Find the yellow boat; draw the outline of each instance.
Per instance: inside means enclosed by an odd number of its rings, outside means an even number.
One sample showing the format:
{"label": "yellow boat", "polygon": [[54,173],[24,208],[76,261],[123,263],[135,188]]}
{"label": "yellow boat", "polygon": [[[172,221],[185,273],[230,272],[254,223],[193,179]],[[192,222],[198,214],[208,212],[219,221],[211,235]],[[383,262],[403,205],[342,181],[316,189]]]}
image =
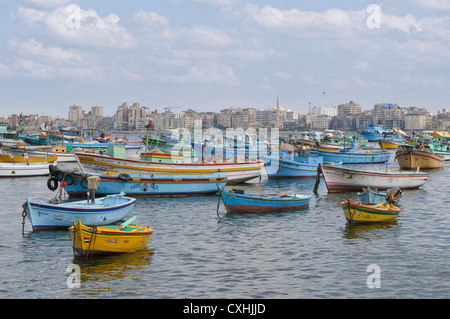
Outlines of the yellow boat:
{"label": "yellow boat", "polygon": [[395,142],[391,140],[387,139],[381,139],[383,140],[379,140],[378,143],[380,147],[380,148],[385,149],[395,149],[399,147],[399,145]]}
{"label": "yellow boat", "polygon": [[380,223],[385,222],[391,222],[395,220],[398,216],[401,210],[400,208],[392,204],[387,203],[383,203],[374,205],[366,205],[359,203],[355,203],[350,200],[345,200],[341,202],[341,204],[346,220],[351,224]]}
{"label": "yellow boat", "polygon": [[24,154],[24,156],[15,156],[7,154],[0,154],[0,162],[5,163],[53,163],[57,160],[57,156],[31,156],[27,154]]}
{"label": "yellow boat", "polygon": [[439,155],[434,153],[429,152],[427,149],[402,148],[397,150],[395,158],[402,169],[407,169],[411,170],[420,167],[420,169],[436,169],[444,167],[445,161],[445,157]]}
{"label": "yellow boat", "polygon": [[145,248],[153,232],[152,228],[139,226],[132,226],[128,224],[135,220],[135,216],[122,224],[118,225],[114,225],[97,227],[98,226],[91,227],[83,225],[80,220],[68,229],[72,240],[74,255],[81,256],[85,258],[98,255],[104,255],[133,252]]}

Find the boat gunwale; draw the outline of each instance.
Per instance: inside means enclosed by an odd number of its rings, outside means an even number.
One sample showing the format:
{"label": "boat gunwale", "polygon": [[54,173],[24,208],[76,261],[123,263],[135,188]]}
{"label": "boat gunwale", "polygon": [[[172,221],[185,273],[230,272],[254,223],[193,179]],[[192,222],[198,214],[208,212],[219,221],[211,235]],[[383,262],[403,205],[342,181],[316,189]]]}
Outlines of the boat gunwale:
{"label": "boat gunwale", "polygon": [[38,208],[46,209],[52,211],[60,211],[69,212],[86,213],[91,214],[89,213],[105,212],[114,211],[126,208],[135,204],[136,202],[136,198],[130,198],[125,203],[118,205],[113,206],[103,207],[96,206],[95,208],[84,207],[76,208],[78,207],[73,207],[57,206],[57,204],[53,204],[49,203],[47,204],[40,202],[33,201],[28,197],[27,202],[31,210],[31,208],[37,209]]}
{"label": "boat gunwale", "polygon": [[410,177],[417,176],[417,177],[421,176],[426,177],[430,175],[426,172],[420,172],[400,170],[396,171],[391,170],[387,171],[383,171],[363,170],[352,169],[322,165],[322,169],[329,170],[341,171],[346,172],[354,172],[355,174],[362,175],[388,176],[393,177],[391,176],[400,177]]}
{"label": "boat gunwale", "polygon": [[[196,166],[204,167],[213,166],[229,166],[233,165],[252,164],[264,164],[264,161],[259,160],[243,161],[234,163],[223,162],[225,163],[158,163],[154,162],[144,161],[129,159],[123,159],[111,157],[106,155],[90,154],[83,153],[79,152],[73,152],[77,156],[90,158],[94,157],[99,158],[109,159],[117,161],[131,162],[140,164],[144,163],[145,164],[153,164],[162,165],[189,166],[187,167]],[[95,164],[91,160],[89,163]],[[99,163],[105,164],[103,161]],[[115,163],[110,163],[113,164]]]}

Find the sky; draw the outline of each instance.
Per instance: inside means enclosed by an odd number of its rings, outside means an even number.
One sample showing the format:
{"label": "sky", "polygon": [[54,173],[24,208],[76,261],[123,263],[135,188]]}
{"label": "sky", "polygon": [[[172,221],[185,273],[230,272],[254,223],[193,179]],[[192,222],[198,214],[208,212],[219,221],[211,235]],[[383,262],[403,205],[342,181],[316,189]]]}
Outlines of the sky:
{"label": "sky", "polygon": [[178,113],[189,109],[216,112],[231,107],[266,109],[278,105],[306,114],[310,106],[333,107],[351,101],[361,104],[363,110],[370,109],[377,103],[396,103],[402,107],[415,106],[425,108],[435,114],[450,105],[450,0],[382,0],[378,1],[334,0],[313,1],[293,0],[246,1],[240,0],[153,0],[149,1],[97,0],[0,0],[0,116],[20,113],[67,117],[70,105],[81,105],[86,112],[93,106],[103,106],[104,116],[112,116],[122,103],[137,103],[162,112],[167,107]]}

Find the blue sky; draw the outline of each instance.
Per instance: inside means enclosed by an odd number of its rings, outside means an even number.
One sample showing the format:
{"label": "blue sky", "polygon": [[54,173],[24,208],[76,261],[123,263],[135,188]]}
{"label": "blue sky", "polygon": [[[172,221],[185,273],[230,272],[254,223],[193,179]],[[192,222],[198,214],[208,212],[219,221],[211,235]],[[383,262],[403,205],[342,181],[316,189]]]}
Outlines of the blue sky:
{"label": "blue sky", "polygon": [[415,106],[427,108],[432,114],[450,106],[450,0],[310,1],[277,0],[257,1],[229,0],[104,1],[62,0],[0,1],[0,116],[18,113],[67,117],[69,105],[81,105],[87,112],[94,105],[103,106],[105,115],[112,115],[123,102],[138,102],[152,109],[163,111],[165,107],[173,107],[177,113],[190,108],[199,111],[217,111],[230,107],[252,107],[263,109],[276,106],[277,96],[281,106],[304,113],[308,112],[308,105],[330,107],[352,100],[362,105],[363,109],[371,109],[375,103],[397,103],[403,107]]}

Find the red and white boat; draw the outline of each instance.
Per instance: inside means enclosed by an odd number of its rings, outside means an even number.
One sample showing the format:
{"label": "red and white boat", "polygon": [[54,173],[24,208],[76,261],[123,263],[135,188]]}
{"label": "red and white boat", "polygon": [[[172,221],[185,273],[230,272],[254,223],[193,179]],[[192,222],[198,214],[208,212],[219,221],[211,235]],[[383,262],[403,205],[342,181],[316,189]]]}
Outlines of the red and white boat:
{"label": "red and white boat", "polygon": [[428,173],[416,171],[394,170],[362,170],[323,165],[322,168],[323,176],[329,193],[352,191],[361,191],[365,188],[370,187],[371,189],[386,190],[394,187],[398,187],[401,189],[412,189],[419,188],[427,182],[429,176]]}
{"label": "red and white boat", "polygon": [[235,163],[224,162],[218,163],[169,163],[127,159],[120,158],[88,153],[80,153],[76,152],[75,155],[83,169],[91,172],[108,171],[136,172],[182,174],[197,174],[195,175],[223,173],[227,175],[227,184],[232,184],[244,182],[261,176],[261,170],[264,166],[264,162],[255,160]]}

